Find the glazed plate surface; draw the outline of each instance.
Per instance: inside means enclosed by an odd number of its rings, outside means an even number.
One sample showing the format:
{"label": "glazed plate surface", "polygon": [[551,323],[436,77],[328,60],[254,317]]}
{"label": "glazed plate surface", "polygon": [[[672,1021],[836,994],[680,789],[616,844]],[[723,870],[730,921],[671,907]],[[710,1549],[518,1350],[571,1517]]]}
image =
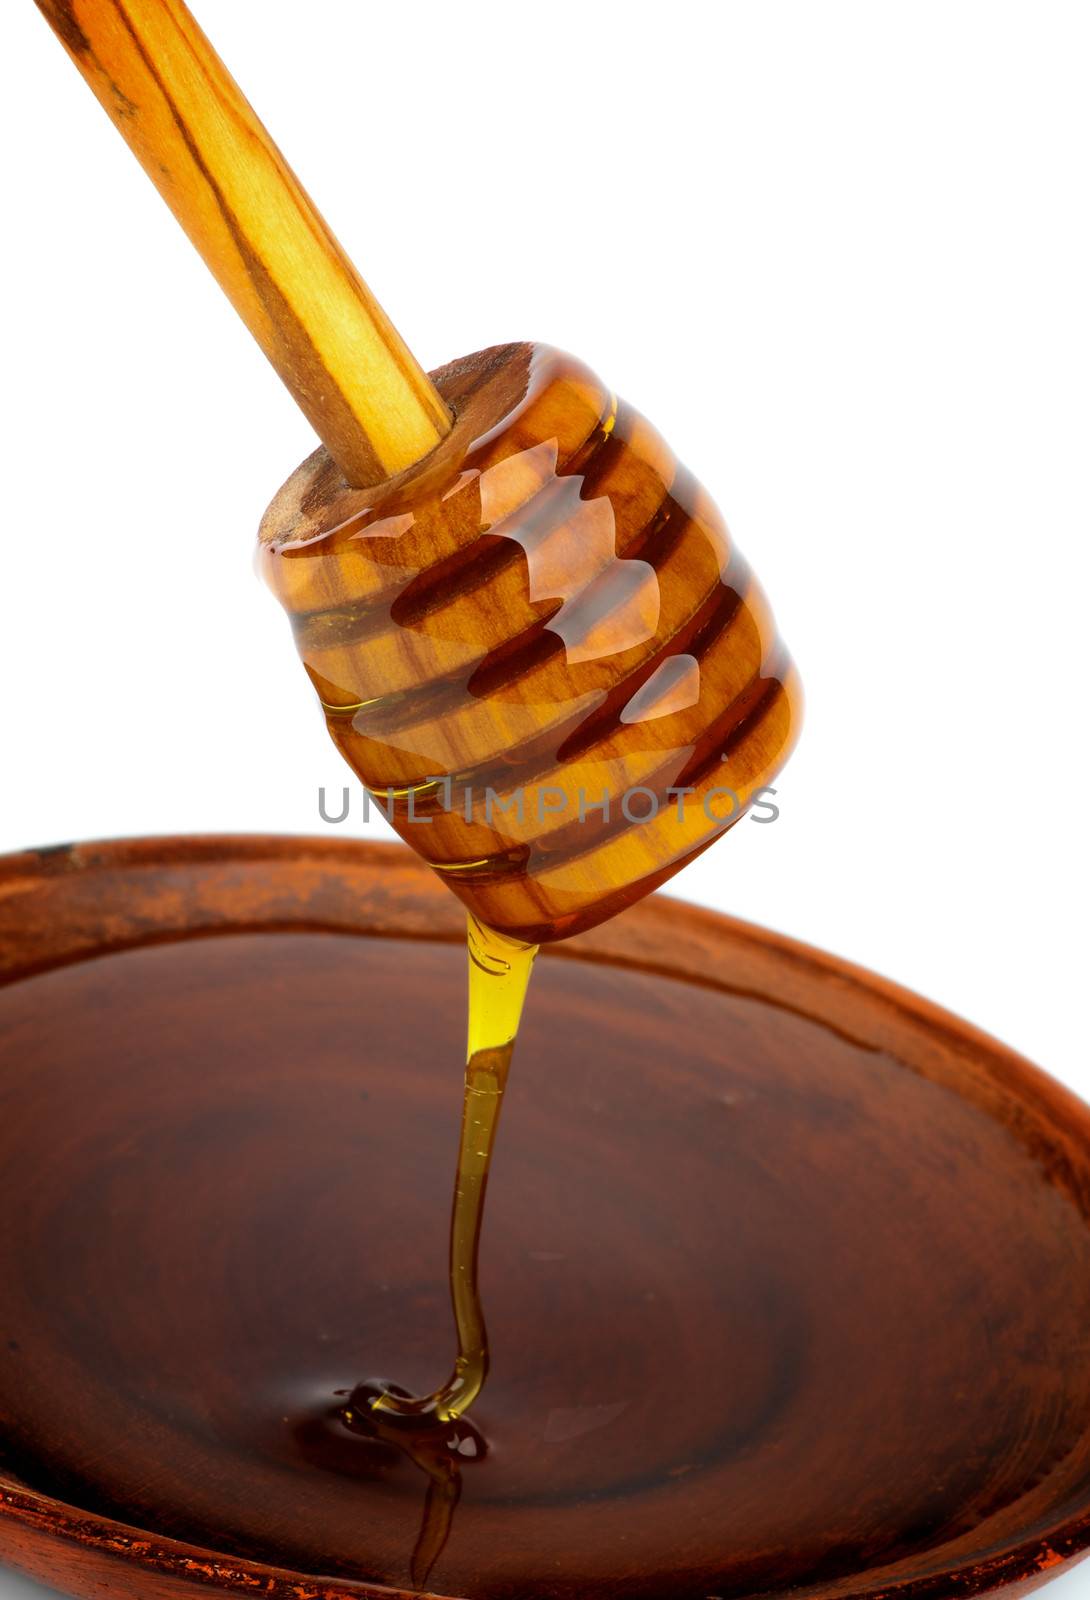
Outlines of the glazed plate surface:
{"label": "glazed plate surface", "polygon": [[[992,1040],[901,989],[781,937],[657,897],[540,959],[508,1093],[485,1221],[482,1270],[494,1369],[474,1418],[488,1449],[459,1465],[448,1536],[429,1557],[428,1591],[469,1600],[941,1595],[1034,1585],[1090,1543],[1090,1113],[1063,1089]],[[447,1219],[459,1120],[465,984],[461,908],[401,847],[294,839],[163,839],[30,852],[0,862],[0,1558],[74,1595],[169,1596],[210,1587],[297,1600],[409,1590],[433,1486],[417,1460],[342,1427],[335,1396],[375,1373],[422,1392],[445,1376],[453,1349],[444,1273]]]}

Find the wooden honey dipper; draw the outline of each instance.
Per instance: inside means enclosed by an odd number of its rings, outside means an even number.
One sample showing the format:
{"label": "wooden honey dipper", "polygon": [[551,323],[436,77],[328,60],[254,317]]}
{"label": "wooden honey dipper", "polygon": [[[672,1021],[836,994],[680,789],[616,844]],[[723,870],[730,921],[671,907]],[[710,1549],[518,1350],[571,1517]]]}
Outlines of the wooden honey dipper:
{"label": "wooden honey dipper", "polygon": [[536,945],[590,927],[652,890],[733,824],[787,758],[798,730],[800,689],[765,602],[712,503],[644,418],[617,401],[586,366],[554,350],[525,343],[494,346],[425,376],[352,267],[181,0],[36,0],[324,443],[283,486],[261,523],[260,564],[286,610],[336,744],[403,836],[467,904],[470,992],[465,1101],[450,1234],[450,1291],[458,1344],[451,1377],[432,1393],[415,1397],[387,1379],[358,1383],[340,1409],[347,1427],[400,1438],[433,1478],[413,1571],[421,1586],[446,1538],[460,1480],[442,1442],[485,1384],[490,1356],[477,1272],[484,1199],[508,1070]]}
{"label": "wooden honey dipper", "polygon": [[734,823],[787,759],[798,732],[799,682],[764,599],[712,502],[647,422],[571,356],[526,342],[493,347],[425,375],[342,251],[181,0],[36,0],[39,6],[320,436],[323,445],[287,480],[264,517],[260,537],[261,568],[286,610],[335,743],[404,839],[437,870],[483,924],[532,944],[589,928],[662,883]]}

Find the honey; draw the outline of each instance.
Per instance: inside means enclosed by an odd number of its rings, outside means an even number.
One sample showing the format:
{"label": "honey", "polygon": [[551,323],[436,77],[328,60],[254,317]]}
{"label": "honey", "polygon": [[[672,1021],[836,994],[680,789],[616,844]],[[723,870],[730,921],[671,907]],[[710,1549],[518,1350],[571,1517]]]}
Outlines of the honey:
{"label": "honey", "polygon": [[440,1389],[425,1397],[410,1397],[394,1386],[375,1379],[358,1386],[344,1412],[347,1425],[359,1427],[375,1416],[382,1421],[443,1428],[461,1418],[480,1393],[489,1369],[489,1350],[479,1279],[479,1250],[489,1172],[511,1060],[536,948],[511,940],[469,917],[467,935],[469,975],[468,1035],[463,1114],[450,1227],[449,1266],[450,1290],[458,1350],[451,1376]]}

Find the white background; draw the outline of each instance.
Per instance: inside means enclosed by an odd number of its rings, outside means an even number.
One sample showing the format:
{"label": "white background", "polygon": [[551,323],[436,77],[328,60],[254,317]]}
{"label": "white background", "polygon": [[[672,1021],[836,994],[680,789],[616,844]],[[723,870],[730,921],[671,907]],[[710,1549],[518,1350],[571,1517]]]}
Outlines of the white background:
{"label": "white background", "polygon": [[[717,3],[365,4],[347,0],[194,0],[200,18],[425,367],[493,342],[532,337],[574,349],[655,422],[715,495],[770,593],[809,692],[804,742],[779,784],[782,815],[774,827],[744,823],[675,882],[674,892],[780,928],[892,975],[983,1025],[1090,1095],[1086,1021],[1088,540],[1090,12],[1079,0]],[[4,8],[0,144],[6,153],[5,374],[0,849],[73,838],[167,831],[320,831],[316,790],[346,781],[280,614],[251,572],[253,538],[264,504],[313,442],[303,421],[36,12],[25,0]],[[1090,1571],[1061,1581],[1090,1596]]]}

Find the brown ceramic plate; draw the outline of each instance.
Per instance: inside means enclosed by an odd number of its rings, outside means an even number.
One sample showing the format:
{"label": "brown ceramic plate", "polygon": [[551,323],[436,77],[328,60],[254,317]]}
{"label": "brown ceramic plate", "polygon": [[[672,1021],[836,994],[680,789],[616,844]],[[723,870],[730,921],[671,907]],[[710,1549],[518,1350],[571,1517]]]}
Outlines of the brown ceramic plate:
{"label": "brown ceramic plate", "polygon": [[[489,1451],[459,1468],[449,1538],[428,1554],[432,1592],[487,1597],[933,1596],[1035,1584],[1090,1543],[1090,1113],[1060,1087],[973,1028],[861,970],[768,933],[658,897],[540,961],[499,1137],[482,1257],[494,1370],[475,1417]],[[405,1590],[434,1486],[406,1452],[347,1433],[335,1393],[376,1372],[422,1390],[443,1376],[452,1350],[444,1277],[446,1215],[459,1112],[464,973],[460,907],[400,848],[287,839],[182,839],[91,845],[6,858],[0,870],[0,1555],[73,1595],[175,1596],[195,1587],[305,1600]]]}

